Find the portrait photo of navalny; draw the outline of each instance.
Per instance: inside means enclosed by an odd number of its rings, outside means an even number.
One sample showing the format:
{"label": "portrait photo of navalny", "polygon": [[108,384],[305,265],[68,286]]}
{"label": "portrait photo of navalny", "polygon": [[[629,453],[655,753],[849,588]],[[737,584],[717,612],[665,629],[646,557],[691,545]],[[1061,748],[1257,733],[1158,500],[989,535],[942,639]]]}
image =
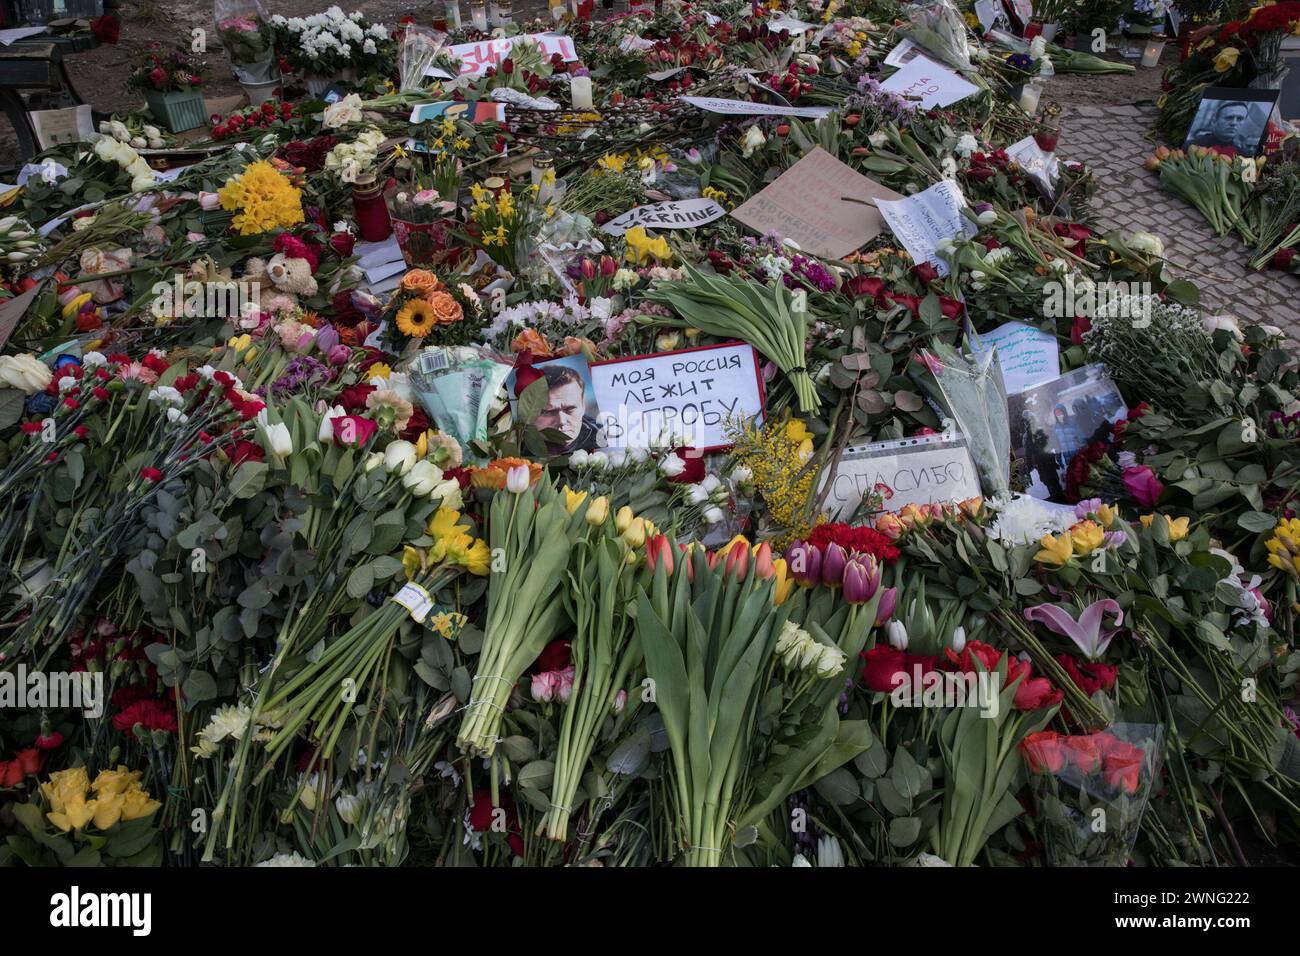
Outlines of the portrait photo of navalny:
{"label": "portrait photo of navalny", "polygon": [[1230,148],[1240,155],[1250,157],[1258,156],[1264,148],[1267,135],[1268,121],[1278,96],[1278,90],[1263,90],[1210,87],[1204,93],[1196,114],[1190,126],[1184,147],[1192,146]]}
{"label": "portrait photo of navalny", "polygon": [[535,421],[538,430],[556,429],[566,437],[567,443],[549,448],[550,454],[568,454],[578,450],[591,451],[596,450],[599,428],[596,416],[597,412],[588,364],[581,354],[550,361],[537,366],[546,379],[548,387],[548,402]]}

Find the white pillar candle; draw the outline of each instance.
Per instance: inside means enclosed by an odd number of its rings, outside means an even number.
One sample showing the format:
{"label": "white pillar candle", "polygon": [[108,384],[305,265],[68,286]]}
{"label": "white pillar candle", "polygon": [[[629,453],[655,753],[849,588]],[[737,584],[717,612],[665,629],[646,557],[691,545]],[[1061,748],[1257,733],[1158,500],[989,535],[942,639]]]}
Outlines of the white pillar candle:
{"label": "white pillar candle", "polygon": [[1022,88],[1019,104],[1024,111],[1031,116],[1035,114],[1037,110],[1041,93],[1040,89],[1035,85],[1027,83]]}
{"label": "white pillar candle", "polygon": [[571,93],[572,107],[576,110],[593,110],[593,99],[592,82],[590,76],[574,76],[571,80]]}

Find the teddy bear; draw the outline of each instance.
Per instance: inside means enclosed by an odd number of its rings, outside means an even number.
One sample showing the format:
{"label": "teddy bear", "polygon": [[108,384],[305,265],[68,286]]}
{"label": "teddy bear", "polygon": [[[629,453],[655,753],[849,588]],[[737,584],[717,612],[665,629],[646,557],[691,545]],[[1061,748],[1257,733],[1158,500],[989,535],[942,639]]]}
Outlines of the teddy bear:
{"label": "teddy bear", "polygon": [[316,294],[318,287],[313,275],[310,261],[304,258],[290,257],[282,253],[275,253],[268,261],[255,257],[248,260],[245,266],[245,281],[258,283],[263,291],[270,292],[270,296],[261,300],[261,309],[272,312],[297,308],[299,296],[308,297]]}

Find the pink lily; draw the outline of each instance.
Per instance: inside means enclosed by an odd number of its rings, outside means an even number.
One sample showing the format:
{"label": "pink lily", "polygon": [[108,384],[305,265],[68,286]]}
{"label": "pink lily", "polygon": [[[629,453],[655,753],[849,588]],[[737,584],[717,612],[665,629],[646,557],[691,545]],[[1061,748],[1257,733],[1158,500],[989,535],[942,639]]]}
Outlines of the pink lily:
{"label": "pink lily", "polygon": [[[1042,623],[1056,633],[1070,638],[1089,660],[1097,660],[1104,654],[1112,638],[1123,623],[1124,617],[1121,607],[1114,599],[1106,598],[1097,601],[1082,611],[1077,620],[1064,607],[1045,603],[1026,609],[1023,614],[1027,621]],[[1115,615],[1114,627],[1103,627],[1103,618],[1108,611]]]}

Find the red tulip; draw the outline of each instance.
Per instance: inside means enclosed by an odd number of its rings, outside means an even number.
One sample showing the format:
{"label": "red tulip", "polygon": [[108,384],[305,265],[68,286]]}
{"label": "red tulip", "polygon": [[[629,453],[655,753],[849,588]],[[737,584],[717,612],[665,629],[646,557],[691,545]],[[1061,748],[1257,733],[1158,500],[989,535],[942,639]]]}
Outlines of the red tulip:
{"label": "red tulip", "polygon": [[674,570],[674,559],[671,542],[665,534],[655,534],[646,542],[646,550],[647,564],[652,574],[656,570],[661,561],[667,574],[671,576]]}

